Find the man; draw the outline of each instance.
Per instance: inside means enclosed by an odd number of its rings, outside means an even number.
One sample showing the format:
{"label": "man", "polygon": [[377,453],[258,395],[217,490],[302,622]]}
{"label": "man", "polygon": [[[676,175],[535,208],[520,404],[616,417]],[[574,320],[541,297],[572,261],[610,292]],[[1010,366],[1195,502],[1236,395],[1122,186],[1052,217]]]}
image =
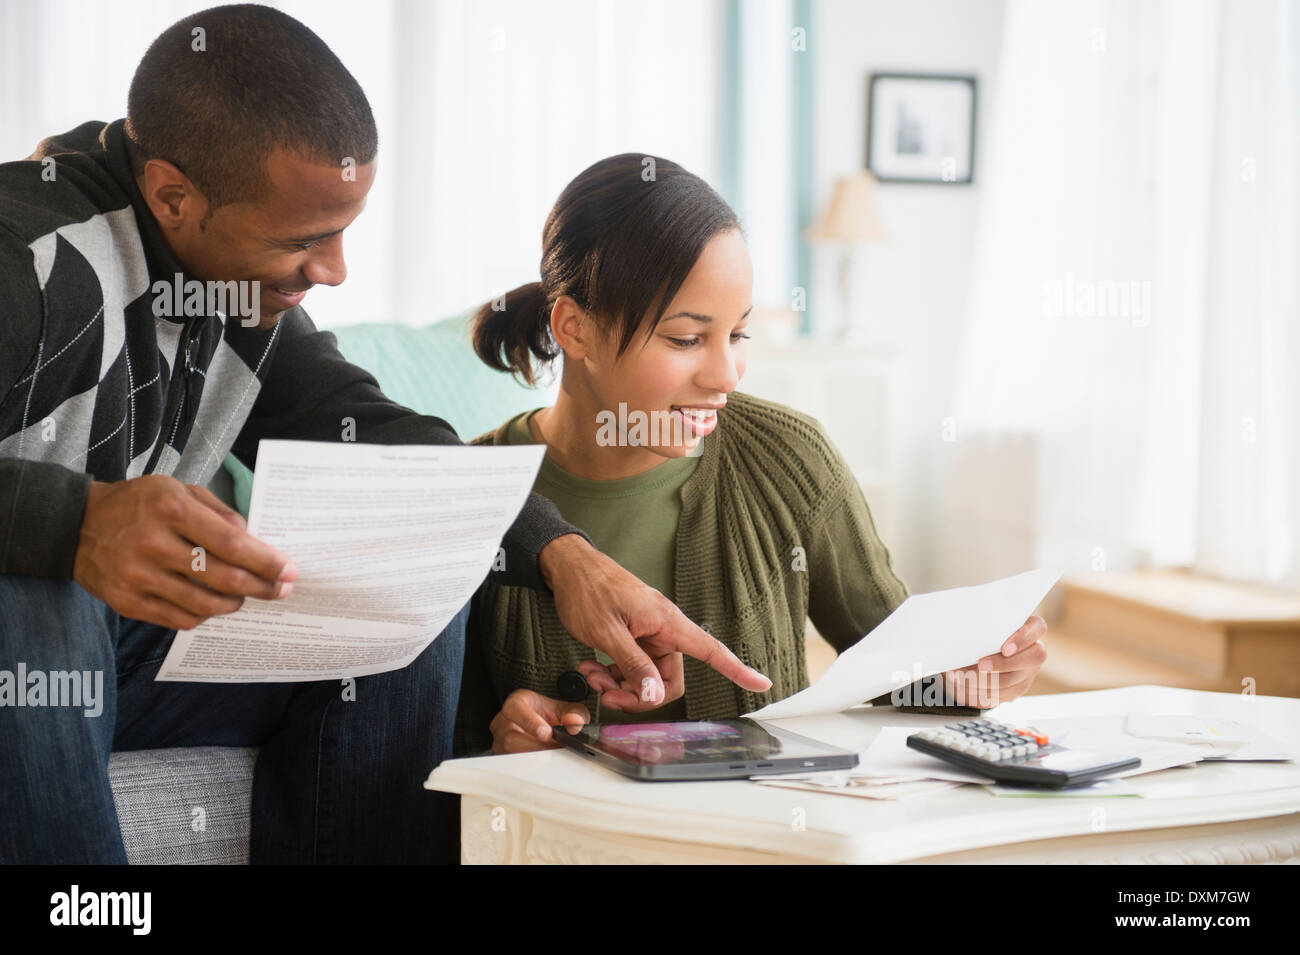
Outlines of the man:
{"label": "man", "polygon": [[[317,331],[299,304],[312,285],[343,282],[342,233],[361,210],[375,174],[378,135],[363,91],[325,44],[302,24],[267,7],[244,5],[209,9],[173,24],[152,44],[133,77],[125,121],[89,123],[43,143],[31,159],[0,168],[0,672],[103,674],[103,713],[89,718],[83,709],[7,701],[0,683],[0,862],[124,862],[125,857],[106,768],[111,750],[200,745],[259,745],[251,814],[253,862],[427,861],[444,852],[449,821],[419,783],[450,750],[464,644],[464,610],[410,667],[357,680],[355,701],[341,702],[339,683],[228,685],[153,682],[174,632],[239,608],[246,597],[287,596],[297,572],[290,559],[247,534],[242,519],[204,488],[228,451],[253,467],[261,438],[339,440],[349,420],[356,440],[371,443],[460,444],[448,423],[389,402],[370,375],[342,359],[332,334]],[[672,604],[603,556],[546,501],[533,495],[505,539],[504,583],[551,588],[568,632],[611,655],[627,678],[604,701],[631,711],[651,708],[682,693],[681,652],[700,657],[746,688],[763,691],[771,684],[685,618]],[[193,282],[221,284],[223,306],[187,293]],[[204,547],[206,569],[195,571],[194,547]]]}

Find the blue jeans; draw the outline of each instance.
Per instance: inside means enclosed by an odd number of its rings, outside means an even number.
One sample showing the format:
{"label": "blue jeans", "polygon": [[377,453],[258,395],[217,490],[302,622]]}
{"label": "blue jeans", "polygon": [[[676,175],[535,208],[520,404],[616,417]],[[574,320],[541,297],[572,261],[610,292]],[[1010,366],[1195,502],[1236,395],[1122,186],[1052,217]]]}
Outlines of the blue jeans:
{"label": "blue jeans", "polygon": [[0,671],[89,671],[102,673],[101,713],[88,716],[86,706],[0,706],[0,863],[126,863],[126,858],[107,770],[110,751],[189,746],[258,746],[251,807],[251,861],[255,863],[394,863],[455,862],[458,857],[458,805],[455,797],[422,789],[428,771],[450,755],[463,661],[467,606],[416,660],[401,670],[357,678],[347,701],[340,681],[264,684],[208,684],[153,681],[176,631],[123,617],[72,581],[0,575]]}

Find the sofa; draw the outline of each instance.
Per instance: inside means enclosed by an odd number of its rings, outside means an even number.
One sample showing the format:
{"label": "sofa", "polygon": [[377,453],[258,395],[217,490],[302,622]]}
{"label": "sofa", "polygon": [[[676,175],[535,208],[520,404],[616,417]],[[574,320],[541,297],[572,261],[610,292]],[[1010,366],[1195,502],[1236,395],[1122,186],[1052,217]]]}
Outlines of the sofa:
{"label": "sofa", "polygon": [[[133,864],[247,864],[249,856],[249,813],[256,748],[196,747],[119,752],[111,754],[109,771],[128,859]],[[527,389],[510,376],[485,367],[473,353],[469,335],[469,312],[422,327],[375,323],[328,329],[336,336],[340,350],[349,360],[372,373],[390,399],[421,413],[436,414],[449,422],[465,440],[496,426],[513,414],[551,402],[556,385]],[[230,455],[209,487],[246,516],[253,474]]]}

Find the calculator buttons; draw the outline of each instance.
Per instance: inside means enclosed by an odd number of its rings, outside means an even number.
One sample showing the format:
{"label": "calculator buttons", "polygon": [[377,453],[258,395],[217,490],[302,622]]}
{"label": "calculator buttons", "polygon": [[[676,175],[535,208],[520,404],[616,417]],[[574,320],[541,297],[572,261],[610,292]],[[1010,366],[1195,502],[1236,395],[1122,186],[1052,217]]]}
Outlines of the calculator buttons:
{"label": "calculator buttons", "polygon": [[916,734],[919,738],[956,752],[993,762],[1009,762],[1034,757],[1048,741],[1048,736],[1031,727],[984,718],[963,721],[936,728],[922,730]]}

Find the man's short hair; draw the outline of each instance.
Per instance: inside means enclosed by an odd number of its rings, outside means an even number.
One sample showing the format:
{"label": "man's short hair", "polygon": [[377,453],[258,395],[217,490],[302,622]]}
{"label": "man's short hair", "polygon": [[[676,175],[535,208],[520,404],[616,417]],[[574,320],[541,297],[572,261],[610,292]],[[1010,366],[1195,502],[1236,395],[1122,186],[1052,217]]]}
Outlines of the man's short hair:
{"label": "man's short hair", "polygon": [[136,69],[129,91],[126,127],[135,173],[140,176],[147,159],[164,159],[173,163],[193,181],[214,208],[237,201],[256,201],[267,189],[266,159],[279,146],[307,161],[340,166],[350,157],[359,166],[373,161],[378,150],[377,132],[371,108],[359,84],[325,43],[300,21],[271,8],[252,3],[216,7],[190,15],[167,28],[150,46]]}

